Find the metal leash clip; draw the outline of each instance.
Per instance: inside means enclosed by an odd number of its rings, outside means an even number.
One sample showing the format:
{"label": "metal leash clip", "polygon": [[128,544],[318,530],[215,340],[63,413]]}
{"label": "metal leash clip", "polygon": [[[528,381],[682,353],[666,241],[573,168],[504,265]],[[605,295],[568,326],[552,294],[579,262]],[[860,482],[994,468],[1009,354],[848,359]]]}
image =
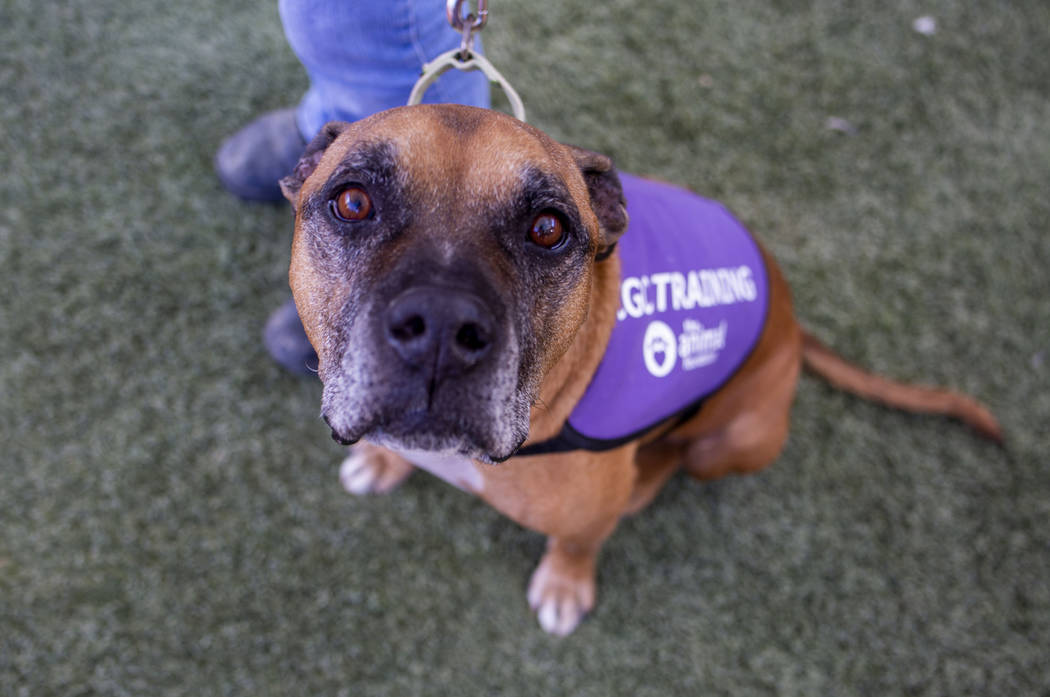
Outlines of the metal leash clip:
{"label": "metal leash clip", "polygon": [[446,15],[449,22],[452,27],[463,34],[463,39],[461,45],[461,51],[468,51],[472,49],[474,33],[479,32],[484,28],[488,17],[487,0],[477,0],[477,13],[469,13],[465,18],[462,13],[462,8],[467,0],[446,0]]}
{"label": "metal leash clip", "polygon": [[421,77],[415,84],[408,99],[408,106],[420,104],[425,92],[442,74],[451,69],[466,71],[480,70],[491,82],[497,84],[507,96],[514,116],[521,121],[526,121],[523,102],[518,94],[502,74],[482,55],[472,50],[474,35],[484,27],[488,17],[487,0],[477,0],[477,13],[470,13],[464,17],[462,13],[466,0],[447,0],[446,5],[447,16],[452,27],[462,32],[463,38],[460,48],[450,50],[424,65]]}

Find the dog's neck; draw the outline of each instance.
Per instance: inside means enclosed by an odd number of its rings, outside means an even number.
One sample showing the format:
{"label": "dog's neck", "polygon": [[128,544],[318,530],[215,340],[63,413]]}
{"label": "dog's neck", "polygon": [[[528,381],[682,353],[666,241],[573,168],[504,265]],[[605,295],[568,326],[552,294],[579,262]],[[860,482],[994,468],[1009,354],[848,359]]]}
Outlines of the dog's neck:
{"label": "dog's neck", "polygon": [[595,264],[592,276],[591,296],[593,300],[586,318],[576,334],[570,347],[554,365],[541,383],[538,402],[531,407],[529,437],[526,444],[548,440],[558,434],[572,410],[584,393],[605,352],[615,321],[620,299],[618,289],[620,278],[620,261],[617,253]]}

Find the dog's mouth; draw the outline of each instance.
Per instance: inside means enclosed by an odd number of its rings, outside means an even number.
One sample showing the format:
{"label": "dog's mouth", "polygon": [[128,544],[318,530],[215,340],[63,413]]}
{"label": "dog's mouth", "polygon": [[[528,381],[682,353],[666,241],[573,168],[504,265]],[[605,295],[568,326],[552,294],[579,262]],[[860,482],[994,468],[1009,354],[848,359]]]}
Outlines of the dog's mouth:
{"label": "dog's mouth", "polygon": [[454,454],[470,458],[486,464],[498,464],[510,458],[527,438],[527,422],[523,433],[500,433],[503,429],[486,428],[472,419],[437,414],[432,411],[416,409],[375,416],[367,422],[351,422],[325,412],[323,418],[330,427],[333,439],[343,445],[351,445],[362,439],[396,451],[417,451]]}

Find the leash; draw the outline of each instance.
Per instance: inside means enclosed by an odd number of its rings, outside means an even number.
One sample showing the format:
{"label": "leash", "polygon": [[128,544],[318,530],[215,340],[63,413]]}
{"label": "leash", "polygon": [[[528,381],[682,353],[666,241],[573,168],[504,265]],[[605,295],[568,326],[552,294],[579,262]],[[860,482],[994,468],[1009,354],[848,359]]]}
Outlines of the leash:
{"label": "leash", "polygon": [[477,0],[477,13],[471,12],[463,16],[463,6],[468,0],[446,0],[446,14],[452,27],[462,33],[462,41],[460,46],[436,57],[433,61],[424,64],[421,76],[414,85],[407,102],[409,106],[419,104],[426,90],[443,74],[451,69],[466,71],[480,70],[493,83],[497,84],[507,96],[514,116],[522,122],[526,120],[523,102],[518,94],[502,74],[482,55],[473,51],[474,36],[484,28],[488,18],[488,0]]}

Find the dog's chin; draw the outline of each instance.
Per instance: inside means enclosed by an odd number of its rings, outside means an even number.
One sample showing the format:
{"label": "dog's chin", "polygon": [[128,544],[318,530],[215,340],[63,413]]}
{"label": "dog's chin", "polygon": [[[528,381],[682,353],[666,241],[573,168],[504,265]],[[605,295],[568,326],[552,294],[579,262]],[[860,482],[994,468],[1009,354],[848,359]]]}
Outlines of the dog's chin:
{"label": "dog's chin", "polygon": [[483,433],[476,427],[446,421],[426,412],[406,412],[361,428],[345,431],[332,427],[332,438],[343,444],[351,444],[362,439],[377,445],[396,451],[428,452],[462,456],[487,464],[498,464],[510,458],[527,438],[527,424],[521,437],[508,433],[502,438]]}

